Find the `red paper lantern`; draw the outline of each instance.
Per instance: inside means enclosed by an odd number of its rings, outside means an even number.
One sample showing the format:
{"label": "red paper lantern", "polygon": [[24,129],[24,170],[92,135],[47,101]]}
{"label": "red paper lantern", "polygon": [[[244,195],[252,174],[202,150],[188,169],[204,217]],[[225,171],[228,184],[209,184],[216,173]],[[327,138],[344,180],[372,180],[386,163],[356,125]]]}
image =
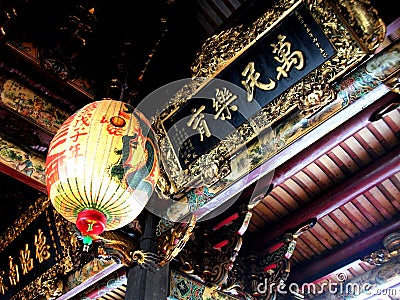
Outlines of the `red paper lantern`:
{"label": "red paper lantern", "polygon": [[75,223],[83,235],[90,235],[99,234],[104,230],[111,230],[119,228],[134,220],[146,205],[153,191],[159,175],[158,149],[155,135],[148,120],[142,114],[126,103],[109,99],[104,99],[87,105],[68,118],[60,128],[51,142],[46,162],[46,181],[48,194],[56,210],[68,220]]}

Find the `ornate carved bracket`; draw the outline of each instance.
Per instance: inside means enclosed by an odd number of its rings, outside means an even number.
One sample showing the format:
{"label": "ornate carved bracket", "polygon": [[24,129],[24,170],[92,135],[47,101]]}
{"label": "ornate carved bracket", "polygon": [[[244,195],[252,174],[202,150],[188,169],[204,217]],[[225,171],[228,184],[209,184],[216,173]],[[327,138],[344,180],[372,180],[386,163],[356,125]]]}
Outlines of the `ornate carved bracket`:
{"label": "ornate carved bracket", "polygon": [[96,16],[97,10],[89,3],[84,3],[82,0],[82,3],[77,5],[74,10],[68,17],[66,21],[59,29],[60,36],[54,49],[48,50],[43,48],[40,58],[40,62],[44,69],[49,71],[63,81],[76,77],[76,60],[80,55],[82,49],[86,47],[89,39],[93,35],[97,20]]}
{"label": "ornate carved bracket", "polygon": [[363,260],[364,261],[372,265],[378,266],[387,262],[393,258],[399,256],[400,254],[400,233],[396,232],[393,233],[385,237],[383,243],[385,248],[384,249],[380,249],[364,257]]}
{"label": "ornate carved bracket", "polygon": [[252,214],[247,209],[239,208],[238,211],[225,218],[218,223],[212,223],[208,222],[199,224],[188,243],[177,257],[177,267],[182,271],[188,274],[191,274],[197,278],[202,280],[207,286],[211,286],[218,290],[222,290],[226,288],[230,277],[231,272],[242,246],[243,239],[242,236],[247,229]]}
{"label": "ornate carved bracket", "polygon": [[262,257],[248,249],[237,259],[231,272],[229,278],[224,287],[224,291],[232,291],[236,294],[242,294],[251,299],[264,299],[268,300],[275,299],[278,289],[282,289],[290,273],[290,259],[296,247],[296,239],[303,233],[315,225],[317,220],[313,219],[300,226],[293,232],[286,234],[268,249],[268,253]]}
{"label": "ornate carved bracket", "polygon": [[16,4],[6,3],[10,1],[4,1],[2,4],[2,9],[0,9],[0,40],[5,36],[6,36],[8,28],[11,27],[15,20],[17,16],[17,11],[15,7],[13,6]]}
{"label": "ornate carved bracket", "polygon": [[195,215],[192,215],[188,221],[184,223],[178,222],[171,228],[162,233],[159,237],[158,247],[157,252],[161,259],[158,263],[161,267],[162,266],[168,263],[180,253],[185,246],[187,242],[191,236],[197,220]]}

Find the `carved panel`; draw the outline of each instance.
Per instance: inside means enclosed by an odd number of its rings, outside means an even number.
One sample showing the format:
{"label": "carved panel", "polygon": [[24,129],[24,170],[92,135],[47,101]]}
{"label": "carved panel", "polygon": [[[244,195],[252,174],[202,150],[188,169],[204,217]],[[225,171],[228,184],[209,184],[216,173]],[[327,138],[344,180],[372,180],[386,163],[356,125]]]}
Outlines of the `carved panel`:
{"label": "carved panel", "polygon": [[78,253],[80,246],[77,236],[73,234],[72,223],[68,222],[52,208],[47,197],[43,196],[39,199],[23,213],[3,235],[0,240],[0,299],[32,299],[41,295],[49,298],[59,296],[63,293],[63,286],[62,277],[72,270],[78,263]]}
{"label": "carved panel", "polygon": [[[158,188],[161,195],[179,199],[186,196],[188,190],[201,186],[207,186],[211,194],[216,195],[244,176],[288,145],[320,124],[343,108],[333,86],[344,74],[362,62],[384,39],[385,27],[373,8],[365,1],[342,1],[337,6],[327,1],[284,1],[279,1],[261,17],[248,27],[240,26],[224,31],[208,39],[204,44],[192,66],[194,80],[183,87],[169,101],[169,106],[159,114],[154,123],[159,138],[164,170]],[[215,119],[221,119],[234,129],[225,135],[212,132],[212,125],[205,126],[203,115],[213,114]],[[180,119],[187,123],[187,133],[182,133],[182,141],[171,140],[170,130]],[[242,92],[234,92],[215,80],[231,83]],[[248,103],[257,103],[253,108],[246,107]],[[217,108],[223,102],[223,112]],[[221,126],[215,125],[217,133]],[[211,140],[217,134],[218,139]]]}

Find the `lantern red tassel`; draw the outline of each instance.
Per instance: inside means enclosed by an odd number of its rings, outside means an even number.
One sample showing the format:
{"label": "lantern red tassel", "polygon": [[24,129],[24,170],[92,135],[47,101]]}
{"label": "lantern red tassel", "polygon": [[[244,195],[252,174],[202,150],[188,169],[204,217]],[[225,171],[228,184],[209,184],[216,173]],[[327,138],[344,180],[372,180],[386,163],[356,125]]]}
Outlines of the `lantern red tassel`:
{"label": "lantern red tassel", "polygon": [[155,135],[148,120],[131,106],[123,102],[109,99],[104,99],[87,105],[68,118],[60,128],[51,142],[46,162],[46,182],[49,196],[56,210],[68,220],[75,223],[83,235],[98,235],[104,230],[111,230],[119,228],[134,220],[145,207],[153,191],[159,175],[158,147]]}

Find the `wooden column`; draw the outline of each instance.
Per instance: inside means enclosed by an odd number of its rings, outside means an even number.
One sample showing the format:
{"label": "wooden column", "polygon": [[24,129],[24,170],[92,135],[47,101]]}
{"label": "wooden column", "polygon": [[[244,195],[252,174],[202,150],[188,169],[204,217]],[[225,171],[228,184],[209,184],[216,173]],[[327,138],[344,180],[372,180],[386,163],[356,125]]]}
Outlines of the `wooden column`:
{"label": "wooden column", "polygon": [[[167,298],[169,290],[169,266],[168,264],[156,270],[152,269],[144,269],[139,266],[135,266],[128,269],[128,274],[126,294],[125,300],[158,300]],[[140,247],[142,250],[146,250],[155,253],[156,244],[155,229],[159,219],[153,214],[149,213],[146,219],[144,231]]]}

